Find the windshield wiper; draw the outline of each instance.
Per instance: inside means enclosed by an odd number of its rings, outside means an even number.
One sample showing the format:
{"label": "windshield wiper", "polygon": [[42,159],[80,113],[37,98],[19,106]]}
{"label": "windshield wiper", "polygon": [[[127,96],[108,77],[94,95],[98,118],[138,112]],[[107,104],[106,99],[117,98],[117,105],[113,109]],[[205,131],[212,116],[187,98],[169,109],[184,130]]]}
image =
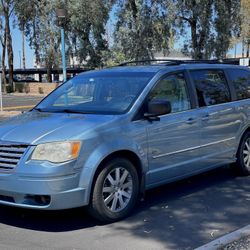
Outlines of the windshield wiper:
{"label": "windshield wiper", "polygon": [[72,113],[80,114],[84,114],[84,112],[75,110],[65,109],[61,109],[63,110],[53,110],[53,112],[54,112],[58,113],[56,112],[61,113],[65,113],[74,114]]}
{"label": "windshield wiper", "polygon": [[43,109],[39,108],[33,108],[33,110],[35,110],[39,112],[47,112]]}

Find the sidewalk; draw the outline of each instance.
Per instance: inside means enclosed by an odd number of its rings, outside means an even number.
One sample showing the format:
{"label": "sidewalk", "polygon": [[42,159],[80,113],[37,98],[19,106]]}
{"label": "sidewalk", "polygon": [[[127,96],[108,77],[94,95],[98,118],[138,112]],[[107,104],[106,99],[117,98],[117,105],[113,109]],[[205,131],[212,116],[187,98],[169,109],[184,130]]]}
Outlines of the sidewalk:
{"label": "sidewalk", "polygon": [[195,249],[196,250],[249,250],[250,248],[250,225],[248,225],[233,232],[229,233],[214,240],[202,246]]}
{"label": "sidewalk", "polygon": [[225,246],[219,249],[220,250],[249,250],[250,248],[250,236],[245,236],[247,237],[244,237]]}
{"label": "sidewalk", "polygon": [[21,114],[23,112],[19,111],[0,111],[0,118],[6,118]]}

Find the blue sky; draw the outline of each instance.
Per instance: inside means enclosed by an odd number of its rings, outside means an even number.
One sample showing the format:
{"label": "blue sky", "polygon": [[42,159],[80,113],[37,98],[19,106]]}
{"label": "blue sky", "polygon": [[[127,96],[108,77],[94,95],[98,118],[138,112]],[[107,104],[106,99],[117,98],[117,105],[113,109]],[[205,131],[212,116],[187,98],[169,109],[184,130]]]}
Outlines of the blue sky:
{"label": "blue sky", "polygon": [[[19,55],[21,52],[21,62],[22,60],[22,36],[20,31],[16,28],[12,28],[12,34],[14,58],[14,67],[16,68],[20,68],[20,55]],[[25,41],[25,45],[26,61],[26,68],[32,68],[33,66],[34,51],[30,49],[29,45],[27,41]]]}

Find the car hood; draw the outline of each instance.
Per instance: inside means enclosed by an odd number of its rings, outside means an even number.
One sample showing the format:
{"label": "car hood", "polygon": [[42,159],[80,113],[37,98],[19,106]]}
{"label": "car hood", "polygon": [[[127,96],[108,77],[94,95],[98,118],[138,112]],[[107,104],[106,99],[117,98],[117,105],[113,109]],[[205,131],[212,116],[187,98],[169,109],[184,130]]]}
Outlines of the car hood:
{"label": "car hood", "polygon": [[108,124],[113,122],[116,118],[116,116],[110,115],[95,115],[56,113],[44,113],[33,111],[8,119],[0,123],[0,140],[10,142],[16,142],[35,145],[39,143],[43,143],[47,142],[79,139],[83,139],[87,136],[91,136],[97,133],[99,129]]}

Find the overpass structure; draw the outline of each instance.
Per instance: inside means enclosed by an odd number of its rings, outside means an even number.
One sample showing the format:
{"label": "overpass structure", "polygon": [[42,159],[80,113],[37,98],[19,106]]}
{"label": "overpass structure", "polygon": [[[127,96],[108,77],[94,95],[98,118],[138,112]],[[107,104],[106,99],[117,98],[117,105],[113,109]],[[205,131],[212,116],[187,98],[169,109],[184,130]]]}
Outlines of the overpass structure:
{"label": "overpass structure", "polygon": [[[34,75],[35,80],[42,82],[42,76],[46,74],[47,74],[47,68],[31,68],[29,69],[15,69],[14,71],[14,75],[21,75],[25,76]],[[67,68],[67,74],[75,75],[83,72],[91,70],[90,68]],[[59,69],[51,69],[51,74],[55,76],[56,75],[62,75],[63,72],[62,69],[58,68]],[[2,71],[0,68],[0,73],[1,75]],[[8,70],[6,70],[6,74],[8,74]]]}

